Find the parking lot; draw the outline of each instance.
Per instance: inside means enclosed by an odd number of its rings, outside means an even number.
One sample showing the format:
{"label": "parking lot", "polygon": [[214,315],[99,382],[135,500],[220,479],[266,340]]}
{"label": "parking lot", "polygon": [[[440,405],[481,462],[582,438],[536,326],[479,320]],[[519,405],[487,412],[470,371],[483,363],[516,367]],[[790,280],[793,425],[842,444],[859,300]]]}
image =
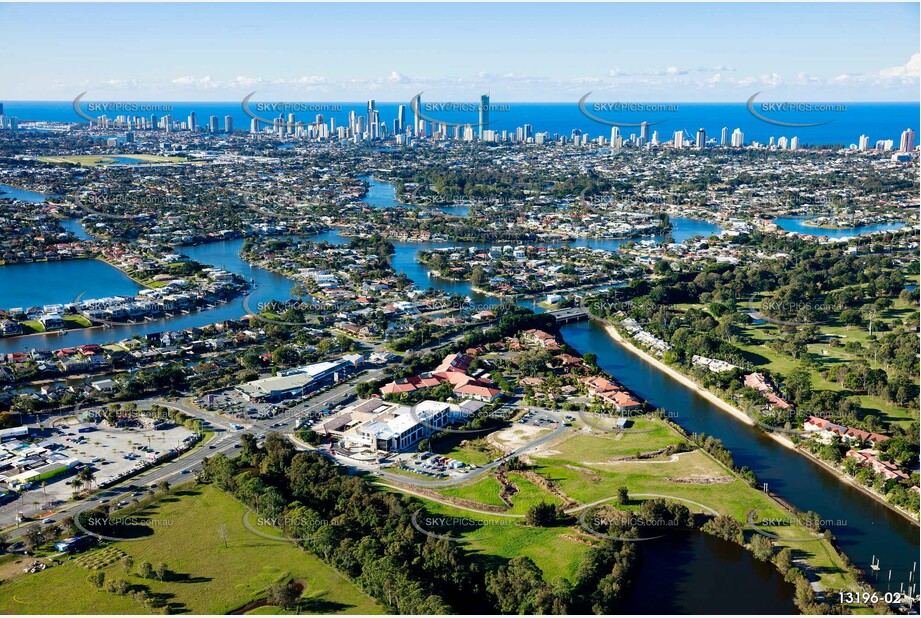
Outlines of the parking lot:
{"label": "parking lot", "polygon": [[535,411],[532,410],[525,413],[525,415],[517,421],[520,424],[525,425],[529,425],[540,428],[553,429],[557,427],[557,421],[547,413]]}
{"label": "parking lot", "polygon": [[47,428],[36,436],[38,443],[46,444],[45,451],[57,458],[75,458],[80,461],[73,469],[39,482],[28,483],[21,487],[17,499],[0,507],[0,528],[15,523],[16,512],[24,512],[28,517],[53,510],[73,496],[74,488],[68,484],[76,475],[76,470],[85,465],[94,471],[93,488],[113,479],[142,468],[149,462],[181,444],[195,433],[184,427],[171,424],[164,425],[162,429],[143,428],[114,428],[105,423],[89,425],[70,418],[59,421],[54,428]]}
{"label": "parking lot", "polygon": [[[294,415],[299,418],[305,415],[299,408],[338,385],[330,383],[304,395],[276,402],[256,402],[247,400],[238,390],[230,389],[196,398],[195,403],[204,409],[242,420],[263,420],[277,418],[279,427],[284,424]],[[313,415],[306,416],[315,421],[341,410],[343,405],[355,397],[351,393],[335,398],[327,403],[326,408]]]}
{"label": "parking lot", "polygon": [[434,454],[430,452],[425,453],[403,454],[395,457],[395,462],[399,462],[398,468],[418,474],[435,478],[442,478],[462,476],[477,469],[477,466],[470,465],[447,457]]}

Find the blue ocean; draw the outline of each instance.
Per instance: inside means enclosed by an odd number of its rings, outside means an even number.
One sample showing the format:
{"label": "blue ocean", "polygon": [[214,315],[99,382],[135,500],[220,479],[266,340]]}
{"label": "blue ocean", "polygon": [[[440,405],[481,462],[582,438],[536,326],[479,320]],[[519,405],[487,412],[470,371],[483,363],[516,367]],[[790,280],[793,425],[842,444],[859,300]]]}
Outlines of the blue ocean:
{"label": "blue ocean", "polygon": [[[720,139],[724,126],[730,133],[738,127],[743,133],[745,144],[755,141],[767,143],[771,137],[798,137],[800,145],[848,145],[857,143],[861,134],[869,136],[871,148],[878,140],[893,140],[897,149],[902,131],[910,127],[919,132],[920,103],[830,103],[835,109],[828,111],[763,110],[760,100],[756,105],[756,111],[765,117],[787,123],[809,124],[822,123],[816,126],[794,128],[772,124],[754,116],[744,103],[644,103],[642,110],[604,107],[604,102],[588,100],[584,106],[590,113],[604,120],[626,125],[648,122],[650,139],[656,131],[660,141],[670,141],[676,131],[685,131],[685,139],[692,139],[702,127],[708,139]],[[569,136],[575,128],[591,137],[610,137],[611,126],[584,116],[576,100],[571,103],[510,103],[492,100],[488,129],[514,131],[525,124],[531,124],[534,131]],[[170,112],[175,120],[184,121],[193,110],[201,126],[207,125],[209,115],[217,116],[221,129],[226,115],[232,116],[235,130],[249,131],[250,119],[239,102],[138,102],[138,105],[170,106],[170,111],[157,112],[158,118]],[[87,122],[74,111],[72,101],[3,101],[5,115],[27,121]],[[367,112],[367,102],[320,103],[314,102],[300,104],[290,101],[276,108],[287,118],[287,109],[308,110],[295,112],[295,121],[314,122],[319,109],[326,122],[335,117],[336,126],[347,125],[350,110],[363,117]],[[440,108],[433,102],[424,101],[421,108],[424,115],[440,122],[478,124],[478,114],[472,101],[461,104],[447,103]],[[413,116],[410,101],[402,102],[376,102],[379,118],[392,126],[401,104],[406,106],[406,122],[411,124]],[[279,111],[264,111],[254,99],[248,107],[263,119],[279,117]],[[103,114],[98,111],[89,111],[89,104],[107,102],[83,100],[80,108],[94,118]],[[639,127],[624,127],[619,130],[625,138],[641,133]],[[146,111],[128,115],[150,116]],[[107,116],[113,119],[119,113],[110,111]],[[649,110],[661,105],[665,111]]]}

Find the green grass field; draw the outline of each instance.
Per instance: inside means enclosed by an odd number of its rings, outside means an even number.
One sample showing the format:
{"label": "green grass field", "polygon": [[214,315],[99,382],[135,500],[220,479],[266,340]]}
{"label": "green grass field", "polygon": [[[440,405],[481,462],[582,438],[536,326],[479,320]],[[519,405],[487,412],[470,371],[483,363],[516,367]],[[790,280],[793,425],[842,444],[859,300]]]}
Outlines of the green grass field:
{"label": "green grass field", "polygon": [[[553,450],[559,452],[559,456],[565,459],[580,458],[594,462],[605,462],[612,458],[630,456],[656,451],[666,447],[684,441],[663,424],[648,419],[638,418],[627,432],[616,434],[590,435],[580,434],[554,446]],[[585,417],[595,425],[604,426],[587,413]]]}
{"label": "green grass field", "polygon": [[[581,457],[579,448],[567,449],[565,443],[555,448],[570,452],[568,459],[559,454],[549,458],[538,458],[537,472],[555,481],[566,495],[584,504],[611,498],[619,486],[626,486],[630,494],[659,494],[700,503],[722,514],[729,514],[743,523],[749,511],[754,510],[760,518],[790,519],[790,515],[766,495],[733,476],[730,471],[701,450],[680,454],[677,461],[659,460],[636,462],[620,462],[599,466],[594,459],[596,452]],[[853,578],[846,573],[843,562],[826,541],[778,542],[781,546],[789,546],[812,563],[819,570],[823,583],[827,588],[852,588]],[[776,533],[788,539],[812,538],[811,534],[800,525],[791,525]],[[694,512],[707,512],[688,502],[679,501]],[[622,439],[629,440],[633,437],[628,434]]]}
{"label": "green grass field", "polygon": [[[66,156],[38,157],[40,161],[48,163],[75,164],[85,167],[95,167],[118,164],[117,159],[104,155],[72,155]],[[187,159],[183,157],[168,157],[156,155],[142,154],[126,154],[121,156],[134,160],[131,164],[136,164],[140,165],[147,164],[178,163],[185,162]]]}
{"label": "green grass field", "polygon": [[517,556],[525,556],[532,559],[542,570],[546,581],[553,582],[563,578],[571,580],[579,566],[580,560],[589,547],[571,538],[580,535],[576,529],[564,526],[553,528],[533,528],[523,525],[523,518],[513,518],[474,514],[467,511],[427,500],[421,500],[426,512],[434,516],[458,517],[467,522],[473,521],[481,524],[452,530],[449,535],[465,538],[464,548],[476,554],[476,560],[488,568],[501,564]]}
{"label": "green grass field", "polygon": [[443,495],[472,501],[481,504],[502,507],[506,506],[499,496],[501,489],[499,482],[491,475],[490,475],[474,483],[457,487],[447,488],[440,491]]}
{"label": "green grass field", "polygon": [[[811,371],[813,388],[817,390],[844,391],[840,385],[822,377],[821,373],[843,363],[848,363],[859,358],[844,350],[844,343],[857,342],[865,347],[869,342],[868,328],[843,325],[833,320],[817,326],[820,334],[837,336],[842,345],[838,347],[831,347],[825,342],[809,344],[806,349],[819,366]],[[751,324],[741,327],[749,341],[745,344],[734,342],[745,354],[749,362],[756,368],[787,375],[801,364],[799,360],[774,351],[769,344],[784,334],[778,326],[770,322]],[[889,422],[905,427],[911,422],[918,419],[918,411],[894,405],[877,396],[854,393],[863,408],[878,414]],[[919,312],[916,306],[895,298],[892,307],[879,313],[879,321],[886,322],[892,329]],[[675,307],[684,310],[693,307],[706,310],[704,305],[683,304]],[[873,369],[886,369],[871,358],[867,360]],[[760,301],[751,303],[753,308],[760,308]]]}
{"label": "green grass field", "polygon": [[[384,610],[340,574],[312,555],[288,542],[271,540],[255,535],[243,526],[242,518],[247,509],[228,494],[209,486],[197,486],[187,490],[178,490],[135,515],[161,521],[150,536],[140,540],[116,542],[105,548],[95,549],[65,563],[35,574],[21,574],[0,584],[0,606],[8,612],[20,614],[135,614],[159,613],[158,609],[149,609],[127,597],[96,589],[86,578],[93,572],[79,563],[101,562],[93,556],[114,548],[133,557],[136,565],[146,560],[154,565],[166,563],[171,574],[164,582],[144,579],[134,574],[127,577],[119,562],[99,570],[109,579],[125,577],[133,589],[143,587],[170,605],[171,613],[224,614],[262,598],[267,587],[276,581],[294,579],[305,583],[301,613],[377,614]],[[227,533],[227,547],[218,531],[224,526]],[[265,613],[279,608],[259,608]]]}
{"label": "green grass field", "polygon": [[[752,510],[759,519],[792,519],[791,515],[762,492],[751,487],[703,451],[697,450],[675,456],[636,461],[610,461],[613,457],[654,450],[683,441],[683,437],[658,419],[640,419],[636,427],[654,431],[602,436],[573,432],[564,440],[547,447],[531,457],[536,463],[533,471],[556,484],[563,494],[583,505],[612,499],[620,486],[626,486],[630,494],[656,494],[671,497],[694,512],[708,512],[694,502],[744,522]],[[817,538],[800,525],[792,523],[773,532],[786,539],[817,539],[806,541],[779,541],[774,544],[790,547],[815,567],[823,585],[831,589],[853,589],[855,579],[846,572],[843,560],[826,541]],[[562,557],[563,566],[555,569],[534,558],[543,570],[567,577],[569,560],[578,560],[577,541],[571,540],[584,532],[577,524],[549,529],[556,531],[555,540],[542,539],[555,549],[547,554],[549,561],[555,553]],[[476,530],[468,535],[477,539],[470,543],[484,552],[504,556],[515,556],[515,542],[520,543],[523,552],[532,552],[540,558],[545,548],[531,548],[525,539]],[[512,471],[507,476],[521,490],[511,498],[513,506],[508,513],[523,515],[531,505],[541,501],[558,504],[559,498]],[[441,490],[442,494],[498,506],[499,483],[489,476],[470,486]],[[636,508],[645,497],[634,497],[628,508]],[[452,509],[471,514],[455,507],[439,506],[438,509]]]}

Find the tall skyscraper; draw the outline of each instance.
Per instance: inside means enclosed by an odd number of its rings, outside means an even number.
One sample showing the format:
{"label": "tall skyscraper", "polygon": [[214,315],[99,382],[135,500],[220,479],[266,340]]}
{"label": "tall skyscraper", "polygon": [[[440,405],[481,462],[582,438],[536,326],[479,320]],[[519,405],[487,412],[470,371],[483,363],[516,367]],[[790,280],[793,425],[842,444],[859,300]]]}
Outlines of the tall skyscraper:
{"label": "tall skyscraper", "polygon": [[915,147],[915,131],[911,127],[902,132],[900,142],[900,152],[912,152]]}
{"label": "tall skyscraper", "polygon": [[231,115],[225,115],[224,120],[224,132],[228,134],[233,134],[233,120]]}
{"label": "tall skyscraper", "polygon": [[640,128],[640,138],[644,144],[648,141],[648,122],[642,121]]}
{"label": "tall skyscraper", "polygon": [[744,146],[744,135],[740,129],[736,128],[732,133],[731,142],[732,147],[736,147],[738,148]]}
{"label": "tall skyscraper", "polygon": [[729,132],[728,127],[723,127],[721,131],[721,138],[720,142],[721,146],[725,146],[729,144]]}
{"label": "tall skyscraper", "polygon": [[405,123],[406,117],[406,105],[399,105],[397,113],[397,118],[394,125],[394,134],[400,134],[404,132],[406,127]]}
{"label": "tall skyscraper", "polygon": [[209,129],[210,133],[214,134],[218,133],[219,128],[218,119],[217,115],[211,115],[209,118]]}
{"label": "tall skyscraper", "polygon": [[620,136],[620,131],[618,126],[612,126],[611,131],[611,138],[610,136],[611,144],[614,145]]}
{"label": "tall skyscraper", "polygon": [[4,111],[3,104],[4,103],[0,102],[0,116],[4,115]]}
{"label": "tall skyscraper", "polygon": [[196,112],[192,111],[188,116],[188,130],[193,132],[196,131],[197,125],[197,121]]}
{"label": "tall skyscraper", "polygon": [[706,133],[704,128],[699,128],[696,137],[696,149],[703,149],[706,144]]}
{"label": "tall skyscraper", "polygon": [[250,133],[255,134],[259,133],[259,122],[256,118],[252,118],[250,124]]}
{"label": "tall skyscraper", "polygon": [[489,111],[490,98],[488,94],[481,95],[481,98],[479,112],[478,138],[482,141],[484,128],[489,124]]}
{"label": "tall skyscraper", "polygon": [[415,100],[414,115],[414,135],[419,136],[424,135],[424,124],[425,122],[420,116],[422,109],[421,95],[418,95]]}
{"label": "tall skyscraper", "polygon": [[376,126],[375,114],[376,116],[375,102],[373,99],[369,99],[367,105],[367,115],[366,126],[368,127],[369,135],[372,139],[376,137],[376,131],[375,124]]}
{"label": "tall skyscraper", "polygon": [[790,150],[798,150],[799,146],[799,140],[797,136],[794,136],[790,141]]}
{"label": "tall skyscraper", "polygon": [[523,126],[523,137],[525,141],[533,137],[533,126],[526,122]]}
{"label": "tall skyscraper", "polygon": [[684,135],[683,131],[679,130],[674,132],[673,143],[674,147],[679,149],[684,147]]}
{"label": "tall skyscraper", "polygon": [[859,139],[858,148],[861,151],[865,151],[869,149],[869,137],[866,135],[861,135]]}
{"label": "tall skyscraper", "polygon": [[357,131],[357,115],[354,110],[350,110],[348,116],[349,124],[349,128],[352,135],[354,135]]}
{"label": "tall skyscraper", "polygon": [[375,109],[371,109],[371,116],[369,126],[370,139],[378,139],[380,136],[380,132],[379,111]]}

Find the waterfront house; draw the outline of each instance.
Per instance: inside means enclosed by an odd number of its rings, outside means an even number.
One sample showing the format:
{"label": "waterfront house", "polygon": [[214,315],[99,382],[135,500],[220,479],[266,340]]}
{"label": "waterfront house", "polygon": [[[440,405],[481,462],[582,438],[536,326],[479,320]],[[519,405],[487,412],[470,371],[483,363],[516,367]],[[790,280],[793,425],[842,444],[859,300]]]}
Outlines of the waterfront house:
{"label": "waterfront house", "polygon": [[877,473],[888,479],[908,480],[910,477],[891,462],[880,460],[875,452],[868,449],[858,450],[850,449],[845,456],[856,460],[861,467],[870,467]]}

